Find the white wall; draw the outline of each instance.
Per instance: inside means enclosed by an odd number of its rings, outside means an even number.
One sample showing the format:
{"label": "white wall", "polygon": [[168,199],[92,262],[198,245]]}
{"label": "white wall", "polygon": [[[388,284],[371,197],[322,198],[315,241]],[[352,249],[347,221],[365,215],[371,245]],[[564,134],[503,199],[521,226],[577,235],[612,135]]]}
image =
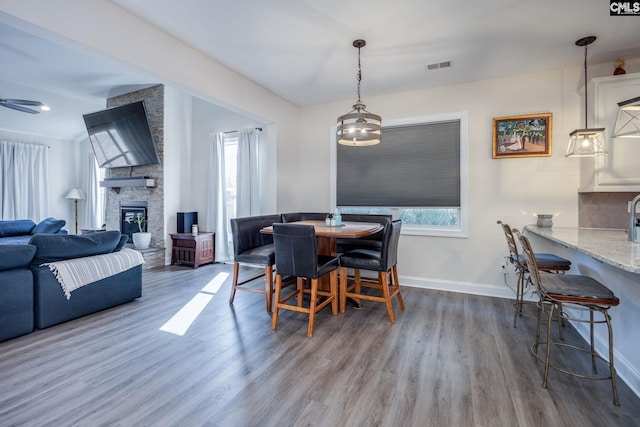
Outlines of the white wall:
{"label": "white wall", "polygon": [[[579,98],[576,92],[576,82],[580,75],[579,69],[568,69],[496,80],[489,80],[433,89],[401,93],[364,99],[369,111],[382,115],[383,121],[467,110],[469,118],[469,239],[402,235],[400,242],[399,265],[402,283],[493,295],[512,296],[497,266],[506,254],[506,242],[496,222],[499,218],[517,228],[534,221],[534,213],[553,213],[556,225],[577,226],[577,211],[578,161],[564,158],[569,133],[579,124]],[[300,123],[306,137],[300,139],[297,158],[288,165],[298,164],[296,180],[291,180],[285,190],[290,194],[280,210],[311,210],[326,211],[330,209],[330,129],[338,115],[349,109],[352,99],[342,102],[301,108]],[[492,159],[492,119],[496,117],[543,112],[553,113],[552,157]]]}
{"label": "white wall", "polygon": [[[191,96],[187,95],[180,91],[165,85],[164,90],[164,146],[163,158],[164,210],[164,229],[166,233],[164,237],[164,248],[172,248],[171,234],[176,232],[176,217],[186,193],[183,189],[189,189],[191,184],[188,163],[192,149],[192,130],[191,126],[192,118],[192,103]],[[165,250],[165,264],[169,264],[171,260],[171,250]]]}

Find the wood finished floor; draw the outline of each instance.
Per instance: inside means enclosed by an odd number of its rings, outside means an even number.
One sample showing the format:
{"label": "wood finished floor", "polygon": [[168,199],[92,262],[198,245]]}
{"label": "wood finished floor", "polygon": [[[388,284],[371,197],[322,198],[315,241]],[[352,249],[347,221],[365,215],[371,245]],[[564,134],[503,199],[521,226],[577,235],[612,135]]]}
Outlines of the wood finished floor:
{"label": "wood finished floor", "polygon": [[[395,301],[397,324],[390,324],[383,304],[365,303],[364,308],[333,317],[328,309],[318,315],[313,339],[306,339],[306,318],[298,313],[282,311],[278,330],[272,331],[262,295],[238,291],[233,307],[228,304],[230,275],[183,337],[163,332],[158,329],[220,273],[231,273],[231,267],[217,264],[193,269],[177,266],[144,271],[143,297],[131,303],[17,338],[0,344],[0,426],[438,426],[637,426],[640,419],[640,400],[619,380],[620,408],[612,404],[610,382],[582,380],[552,371],[548,390],[541,387],[542,370],[527,353],[534,333],[534,319],[522,318],[514,330],[510,300],[403,287],[406,309],[401,313]],[[574,330],[565,328],[566,339],[576,339]]]}

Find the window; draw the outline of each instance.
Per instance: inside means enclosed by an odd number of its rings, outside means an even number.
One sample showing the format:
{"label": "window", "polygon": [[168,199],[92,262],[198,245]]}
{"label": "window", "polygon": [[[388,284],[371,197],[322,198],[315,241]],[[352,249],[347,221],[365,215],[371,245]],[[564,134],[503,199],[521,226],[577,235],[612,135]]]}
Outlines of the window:
{"label": "window", "polygon": [[382,144],[369,147],[355,147],[336,145],[335,196],[336,206],[344,213],[385,213],[403,219],[403,234],[419,234],[461,237],[466,237],[467,229],[467,114],[463,112],[404,120],[386,122],[382,132]]}

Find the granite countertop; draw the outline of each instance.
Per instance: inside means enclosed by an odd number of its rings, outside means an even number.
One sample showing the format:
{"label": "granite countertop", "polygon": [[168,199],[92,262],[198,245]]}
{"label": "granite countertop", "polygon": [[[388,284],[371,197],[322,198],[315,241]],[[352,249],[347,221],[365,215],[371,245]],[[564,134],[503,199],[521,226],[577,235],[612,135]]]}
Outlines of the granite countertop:
{"label": "granite countertop", "polygon": [[640,244],[629,241],[625,230],[607,229],[574,228],[564,227],[540,228],[535,225],[526,225],[525,230],[570,248],[577,250],[605,263],[629,272],[640,274]]}

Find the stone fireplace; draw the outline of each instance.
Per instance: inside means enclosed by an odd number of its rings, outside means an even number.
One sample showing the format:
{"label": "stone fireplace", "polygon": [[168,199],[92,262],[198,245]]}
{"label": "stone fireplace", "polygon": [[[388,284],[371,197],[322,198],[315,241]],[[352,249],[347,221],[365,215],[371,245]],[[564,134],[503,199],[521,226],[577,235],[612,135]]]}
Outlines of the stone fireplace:
{"label": "stone fireplace", "polygon": [[[164,91],[162,84],[145,89],[113,97],[106,100],[108,108],[143,100],[145,104],[149,123],[160,159],[160,164],[107,169],[107,178],[115,178],[124,184],[116,188],[112,182],[106,190],[106,219],[107,229],[118,230],[130,236],[134,232],[139,231],[136,223],[130,224],[124,221],[129,216],[144,215],[146,231],[151,233],[151,244],[149,249],[140,250],[145,258],[145,269],[164,265],[166,257],[164,244],[166,235],[164,213]],[[134,177],[144,177],[150,180],[135,180]],[[147,186],[148,181],[153,183]],[[137,184],[142,181],[142,185]]]}

